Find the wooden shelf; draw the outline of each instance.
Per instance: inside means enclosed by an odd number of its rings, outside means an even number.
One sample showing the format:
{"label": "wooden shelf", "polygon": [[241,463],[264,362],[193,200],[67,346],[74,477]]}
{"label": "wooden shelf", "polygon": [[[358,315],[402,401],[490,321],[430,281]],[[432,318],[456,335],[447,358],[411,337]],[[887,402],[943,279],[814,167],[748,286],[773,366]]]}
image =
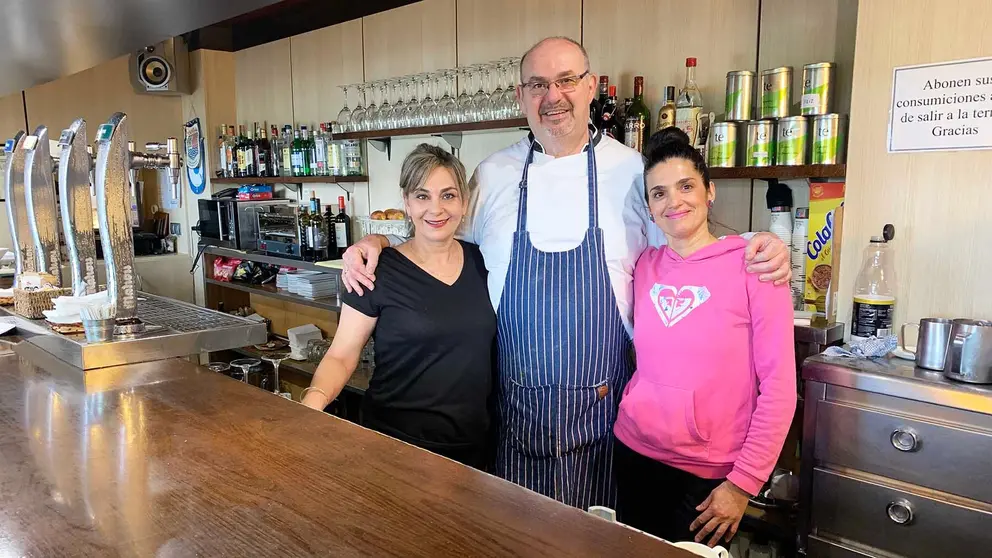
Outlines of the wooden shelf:
{"label": "wooden shelf", "polygon": [[455,134],[467,132],[476,132],[506,130],[524,128],[528,126],[526,118],[517,118],[505,120],[453,124],[447,125],[409,128],[351,132],[335,135],[333,139],[382,139],[406,136],[425,136]]}
{"label": "wooden shelf", "polygon": [[240,178],[218,177],[211,177],[211,184],[292,184],[315,183],[360,183],[369,181],[369,177],[365,174],[360,176],[317,176],[295,177],[244,177]]}
{"label": "wooden shelf", "polygon": [[340,313],[341,306],[338,296],[313,299],[294,294],[286,290],[264,285],[253,285],[231,281],[221,281],[204,276],[204,283],[233,289],[258,295],[288,301],[305,306],[327,310]]}
{"label": "wooden shelf", "polygon": [[767,180],[774,179],[783,180],[811,178],[844,178],[846,174],[846,164],[838,165],[812,165],[790,166],[747,167],[713,168],[709,169],[711,179],[760,179]]}
{"label": "wooden shelf", "polygon": [[209,246],[204,249],[203,253],[213,255],[252,261],[262,263],[291,267],[299,269],[329,273],[340,273],[339,269],[321,265],[311,262],[257,253],[253,253],[237,250],[213,246]]}

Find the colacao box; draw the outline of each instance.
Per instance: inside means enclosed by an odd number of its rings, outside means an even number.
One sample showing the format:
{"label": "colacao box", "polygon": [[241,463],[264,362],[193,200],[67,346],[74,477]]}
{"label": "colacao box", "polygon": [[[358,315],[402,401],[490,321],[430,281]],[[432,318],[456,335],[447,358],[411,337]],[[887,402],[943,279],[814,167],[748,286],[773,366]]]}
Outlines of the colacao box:
{"label": "colacao box", "polygon": [[809,221],[806,248],[806,280],[804,294],[806,309],[822,313],[826,311],[826,297],[830,284],[832,273],[832,254],[835,249],[833,244],[834,234],[834,217],[836,209],[842,205],[844,200],[845,183],[841,182],[810,183]]}

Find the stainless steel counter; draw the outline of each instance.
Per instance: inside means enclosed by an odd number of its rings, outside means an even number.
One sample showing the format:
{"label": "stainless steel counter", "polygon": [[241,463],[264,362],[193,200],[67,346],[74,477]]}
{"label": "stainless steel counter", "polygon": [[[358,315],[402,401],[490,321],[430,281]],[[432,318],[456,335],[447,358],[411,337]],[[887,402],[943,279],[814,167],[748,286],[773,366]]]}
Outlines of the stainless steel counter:
{"label": "stainless steel counter", "polygon": [[802,370],[805,387],[800,495],[800,545],[810,557],[891,556],[921,557],[985,555],[992,546],[992,465],[992,387],[948,381],[943,375],[914,367],[912,362],[895,359],[866,360],[818,355],[807,360]]}
{"label": "stainless steel counter", "polygon": [[88,343],[83,334],[63,335],[51,331],[43,320],[28,320],[0,307],[0,319],[14,322],[20,331],[30,334],[28,342],[40,347],[62,361],[84,371],[118,365],[152,361],[161,359],[235,348],[265,342],[267,335],[265,324],[207,309],[172,299],[138,292],[137,301],[137,316],[147,325],[144,333],[115,337],[113,341],[100,343]]}

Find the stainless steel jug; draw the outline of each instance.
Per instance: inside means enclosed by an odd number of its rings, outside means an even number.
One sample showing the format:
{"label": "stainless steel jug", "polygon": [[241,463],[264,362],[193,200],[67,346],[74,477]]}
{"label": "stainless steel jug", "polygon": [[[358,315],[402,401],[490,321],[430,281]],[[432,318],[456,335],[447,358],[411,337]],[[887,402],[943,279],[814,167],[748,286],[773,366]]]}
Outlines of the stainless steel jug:
{"label": "stainless steel jug", "polygon": [[970,383],[983,384],[992,384],[992,322],[964,319],[957,319],[953,321],[945,359],[944,374],[951,379]]}

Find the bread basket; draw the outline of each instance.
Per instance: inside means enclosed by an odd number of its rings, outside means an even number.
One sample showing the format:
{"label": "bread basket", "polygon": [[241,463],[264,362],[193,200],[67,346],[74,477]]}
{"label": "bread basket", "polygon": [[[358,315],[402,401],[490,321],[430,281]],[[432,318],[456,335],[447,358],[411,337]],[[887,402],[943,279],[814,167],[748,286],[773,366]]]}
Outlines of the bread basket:
{"label": "bread basket", "polygon": [[31,319],[40,319],[45,317],[43,313],[46,310],[50,310],[54,309],[54,305],[53,300],[58,297],[71,294],[71,289],[65,288],[56,288],[32,290],[26,290],[18,288],[14,288],[14,312],[23,317]]}

